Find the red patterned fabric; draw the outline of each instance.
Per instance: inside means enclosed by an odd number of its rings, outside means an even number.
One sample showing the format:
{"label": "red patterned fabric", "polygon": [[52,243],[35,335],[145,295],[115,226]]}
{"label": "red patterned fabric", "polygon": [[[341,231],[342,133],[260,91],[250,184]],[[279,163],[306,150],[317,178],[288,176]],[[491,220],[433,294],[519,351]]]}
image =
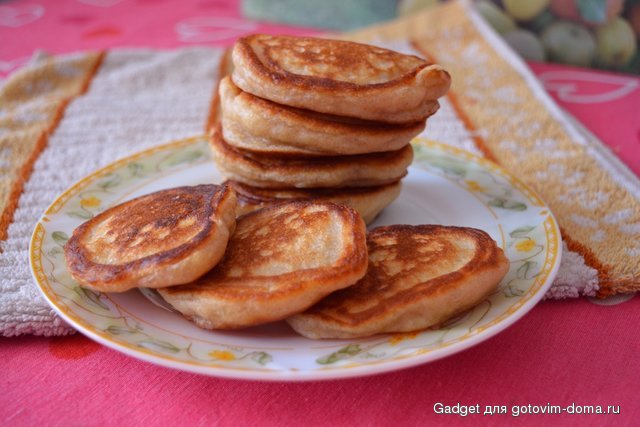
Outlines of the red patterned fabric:
{"label": "red patterned fabric", "polygon": [[[632,298],[613,307],[585,300],[542,303],[507,331],[467,351],[427,365],[372,377],[313,383],[265,383],[211,378],[172,370],[141,362],[96,344],[80,335],[62,338],[22,337],[1,339],[0,352],[0,419],[4,425],[422,425],[427,421],[453,425],[479,422],[540,424],[545,422],[604,425],[632,425],[640,418],[640,362],[640,298]],[[199,44],[227,45],[244,33],[258,32],[309,34],[315,31],[246,21],[240,15],[238,1],[182,0],[59,0],[55,2],[18,1],[0,2],[0,76],[6,76],[23,64],[37,49],[52,53],[125,46],[166,48]],[[636,174],[640,173],[640,78],[556,66],[531,64],[556,100],[605,142]],[[514,417],[514,410],[532,412],[550,404],[569,409],[572,405],[617,406],[619,415],[525,414]],[[475,415],[436,414],[438,402],[445,407],[478,405],[482,414],[487,406],[505,406],[507,414]]]}
{"label": "red patterned fabric", "polygon": [[[33,337],[5,338],[0,341],[0,372],[3,397],[0,401],[0,419],[7,425],[265,425],[423,425],[427,422],[451,425],[485,423],[539,425],[550,422],[554,425],[633,425],[640,415],[637,396],[640,389],[640,337],[634,325],[640,324],[640,298],[614,306],[597,305],[585,300],[543,302],[513,326],[497,336],[471,349],[437,362],[396,372],[369,377],[321,382],[295,383],[268,383],[211,378],[159,367],[127,357],[80,336],[47,339]],[[547,403],[569,408],[573,405],[619,406],[619,414],[599,415],[555,414],[551,415],[525,414],[514,417],[513,406],[547,407]],[[507,414],[462,416],[434,413],[436,403],[447,405],[479,405],[483,413],[487,405],[507,406]],[[622,324],[630,325],[628,329],[618,327]]]}

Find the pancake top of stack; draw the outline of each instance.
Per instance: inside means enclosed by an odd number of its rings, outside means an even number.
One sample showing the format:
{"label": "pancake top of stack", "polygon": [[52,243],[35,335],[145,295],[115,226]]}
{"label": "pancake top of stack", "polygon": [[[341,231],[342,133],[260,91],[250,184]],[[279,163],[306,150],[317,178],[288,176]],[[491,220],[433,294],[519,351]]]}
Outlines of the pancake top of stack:
{"label": "pancake top of stack", "polygon": [[232,58],[235,66],[232,76],[234,83],[246,92],[281,104],[329,114],[390,123],[409,123],[424,120],[432,109],[432,101],[444,95],[450,86],[450,76],[445,70],[420,58],[369,45],[337,40],[284,36],[258,35],[240,38],[233,47]]}

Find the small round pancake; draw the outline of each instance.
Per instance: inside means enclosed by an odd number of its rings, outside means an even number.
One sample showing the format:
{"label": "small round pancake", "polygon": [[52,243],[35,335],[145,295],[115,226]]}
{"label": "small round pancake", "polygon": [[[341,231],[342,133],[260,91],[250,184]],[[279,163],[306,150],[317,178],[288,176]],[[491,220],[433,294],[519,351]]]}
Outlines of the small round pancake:
{"label": "small round pancake", "polygon": [[238,39],[233,48],[232,57],[235,66],[232,76],[234,83],[244,91],[281,104],[329,114],[390,123],[412,123],[424,120],[432,109],[432,102],[446,93],[450,85],[450,75],[438,65],[431,64],[420,58],[369,45],[344,41],[303,37],[263,35],[257,34]]}
{"label": "small round pancake", "polygon": [[348,206],[356,210],[367,224],[371,223],[383,209],[397,198],[401,190],[401,181],[385,185],[369,187],[357,187],[333,189],[286,189],[278,190],[254,187],[234,181],[227,181],[236,191],[238,201],[237,214],[239,216],[258,209],[285,201],[306,200],[312,200],[318,202],[332,202]]}
{"label": "small round pancake", "polygon": [[218,168],[227,179],[238,181],[252,186],[277,189],[282,188],[320,188],[373,186],[396,182],[407,174],[407,169],[413,158],[413,151],[411,145],[407,145],[399,150],[388,152],[346,156],[320,157],[280,156],[253,153],[235,148],[226,143],[218,126],[211,134],[210,143]]}
{"label": "small round pancake", "polygon": [[352,285],[364,275],[367,268],[366,234],[364,222],[353,209],[332,203],[288,202],[258,210],[238,218],[236,231],[230,241],[224,258],[214,269],[194,283],[159,290],[160,295],[171,305],[199,326],[208,329],[234,329],[279,320],[305,309],[333,291]]}
{"label": "small round pancake", "polygon": [[[227,77],[220,82],[219,92],[222,110],[222,126],[224,139],[229,145],[249,151],[276,154],[331,155],[348,155],[399,150],[405,146],[426,127],[424,121],[403,125],[394,125],[333,116],[285,106],[263,99],[242,91]],[[438,101],[432,101],[430,115],[434,114],[439,107]]]}
{"label": "small round pancake", "polygon": [[108,209],[77,227],[63,249],[69,273],[83,286],[97,291],[112,292],[121,292],[137,287],[156,288],[188,283],[196,279],[212,268],[222,258],[229,238],[235,227],[236,196],[231,186],[200,185],[180,187],[160,191],[139,197]]}
{"label": "small round pancake", "polygon": [[368,234],[369,268],[365,277],[353,286],[334,293],[307,311],[291,317],[286,321],[301,335],[314,339],[363,337],[379,333],[415,331],[439,324],[453,316],[475,306],[494,290],[509,269],[509,262],[502,251],[486,232],[477,229],[431,225],[410,226],[406,224],[376,228]]}

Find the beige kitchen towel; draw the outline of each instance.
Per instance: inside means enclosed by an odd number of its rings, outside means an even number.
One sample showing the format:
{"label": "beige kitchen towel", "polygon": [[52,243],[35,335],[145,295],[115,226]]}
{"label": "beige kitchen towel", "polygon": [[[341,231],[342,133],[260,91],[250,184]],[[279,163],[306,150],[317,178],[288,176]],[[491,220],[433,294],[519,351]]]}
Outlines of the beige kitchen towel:
{"label": "beige kitchen towel", "polygon": [[217,76],[221,50],[212,48],[191,48],[172,51],[117,50],[103,54],[87,53],[58,57],[43,57],[11,77],[0,90],[0,166],[2,173],[0,192],[0,210],[3,214],[0,230],[0,331],[3,336],[26,334],[49,335],[65,334],[74,331],[55,315],[37,289],[29,271],[28,245],[36,221],[55,197],[76,181],[93,171],[137,151],[173,140],[203,133]]}
{"label": "beige kitchen towel", "polygon": [[[203,134],[209,121],[223,50],[203,47],[169,51],[125,50],[38,58],[6,81],[0,89],[0,228],[0,331],[5,337],[23,334],[58,335],[69,333],[73,330],[56,316],[39,293],[29,271],[28,246],[35,223],[49,204],[72,183],[101,167],[137,151],[177,139]],[[640,184],[600,143],[586,139],[565,118],[524,65],[464,4],[452,2],[412,17],[345,36],[433,58],[450,70],[454,81],[451,94],[442,101],[442,108],[429,122],[424,136],[487,156],[507,168],[540,192],[559,220],[566,245],[560,272],[546,297],[561,298],[632,291],[640,289],[640,238]]]}

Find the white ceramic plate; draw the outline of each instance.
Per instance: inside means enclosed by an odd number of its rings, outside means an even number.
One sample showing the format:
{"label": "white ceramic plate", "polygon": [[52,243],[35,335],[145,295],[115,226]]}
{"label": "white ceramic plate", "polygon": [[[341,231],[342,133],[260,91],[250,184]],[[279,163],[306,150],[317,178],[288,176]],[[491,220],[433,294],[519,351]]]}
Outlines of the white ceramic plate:
{"label": "white ceramic plate", "polygon": [[505,251],[511,263],[510,271],[494,293],[472,310],[450,321],[439,329],[350,340],[316,341],[299,337],[283,322],[232,332],[205,331],[135,290],[120,294],[97,293],[79,287],[66,270],[62,247],[75,227],[102,210],[136,196],[169,187],[221,181],[204,138],[192,138],[149,150],[117,162],[83,179],[60,196],[47,210],[36,226],[30,246],[30,259],[33,276],[47,300],[62,317],[81,332],[100,343],[137,358],[169,367],[215,376],[267,380],[316,380],[374,374],[429,362],[470,347],[494,335],[519,319],[538,302],[550,285],[560,263],[560,234],[552,214],[539,197],[522,183],[492,163],[466,152],[422,139],[414,143],[415,158],[399,198],[383,212],[373,225],[430,223],[476,227],[487,231]]}

